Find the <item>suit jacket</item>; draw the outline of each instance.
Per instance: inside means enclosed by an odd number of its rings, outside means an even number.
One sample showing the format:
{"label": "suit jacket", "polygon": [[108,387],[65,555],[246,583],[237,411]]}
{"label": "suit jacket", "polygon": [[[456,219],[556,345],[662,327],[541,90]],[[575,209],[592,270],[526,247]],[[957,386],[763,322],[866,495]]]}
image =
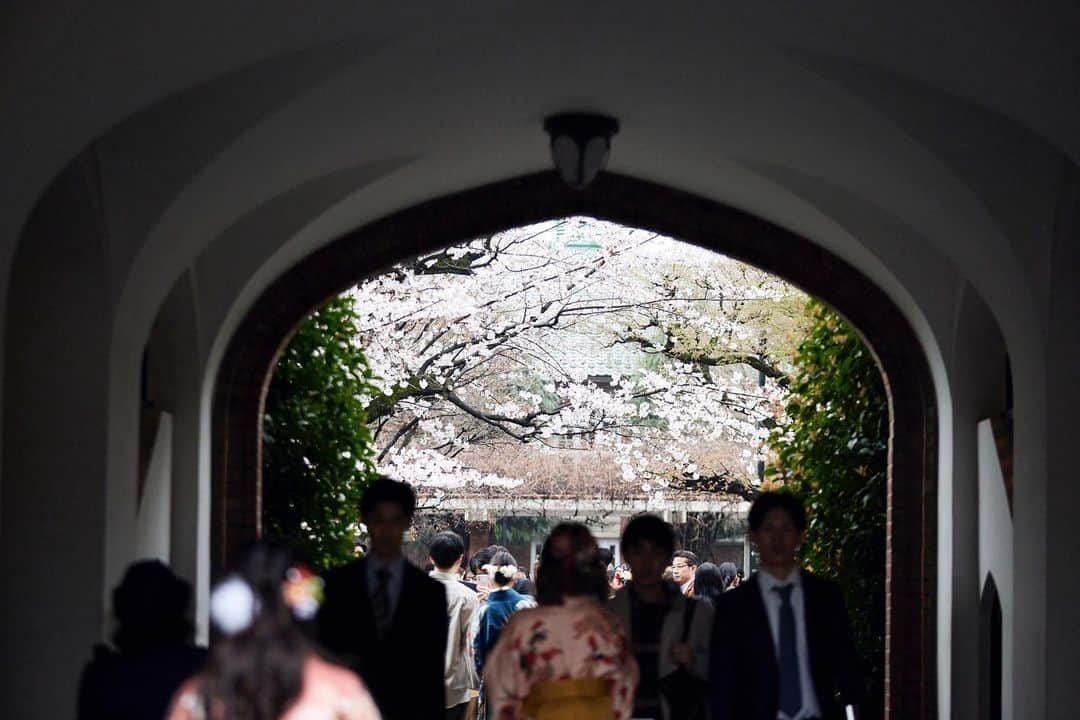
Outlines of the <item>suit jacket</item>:
{"label": "suit jacket", "polygon": [[[717,597],[712,650],[713,720],[776,720],[779,700],[779,667],[765,606],[761,596],[759,578],[755,575],[735,589]],[[842,720],[846,704],[861,706],[865,701],[865,689],[847,613],[839,586],[803,571],[801,575],[805,612],[810,672],[818,701],[825,720]]]}
{"label": "suit jacket", "polygon": [[330,571],[325,576],[325,601],[319,613],[319,638],[324,647],[363,678],[374,698],[384,720],[403,720],[417,718],[440,718],[444,713],[444,663],[448,629],[446,592],[443,585],[406,562],[401,587],[391,626],[385,638],[377,638],[367,581],[366,560],[362,559]]}

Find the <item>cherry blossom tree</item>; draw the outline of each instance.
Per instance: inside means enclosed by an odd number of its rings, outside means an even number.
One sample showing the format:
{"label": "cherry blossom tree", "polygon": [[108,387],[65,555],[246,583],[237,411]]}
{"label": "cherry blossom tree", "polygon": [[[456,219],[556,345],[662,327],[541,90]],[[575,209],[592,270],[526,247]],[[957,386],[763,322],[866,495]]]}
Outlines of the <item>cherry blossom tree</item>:
{"label": "cherry blossom tree", "polygon": [[512,494],[541,479],[525,477],[503,461],[510,449],[532,448],[538,457],[552,459],[568,452],[591,452],[615,470],[619,481],[640,494],[690,489],[745,493],[755,482],[764,439],[781,414],[791,357],[806,327],[806,296],[772,275],[709,251],[648,232],[579,216],[515,229],[428,254],[361,283],[350,293],[358,316],[358,342],[366,352],[378,391],[359,399],[366,407],[379,469],[436,493],[474,486]]}

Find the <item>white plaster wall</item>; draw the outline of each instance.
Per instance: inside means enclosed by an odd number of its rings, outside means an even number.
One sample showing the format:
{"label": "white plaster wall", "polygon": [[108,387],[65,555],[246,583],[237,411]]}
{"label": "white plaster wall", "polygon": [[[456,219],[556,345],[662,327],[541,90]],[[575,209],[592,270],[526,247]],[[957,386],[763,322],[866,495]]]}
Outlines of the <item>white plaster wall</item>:
{"label": "white plaster wall", "polygon": [[[31,239],[18,253],[19,272],[13,279],[10,301],[23,310],[8,320],[5,337],[6,370],[3,432],[7,451],[3,454],[4,499],[0,559],[0,646],[0,718],[72,717],[76,686],[82,664],[90,658],[92,645],[103,638],[109,586],[104,582],[106,515],[105,438],[108,313],[102,230],[94,200],[92,167],[81,162],[68,170],[53,187],[27,232]],[[134,525],[134,512],[120,521]]]}
{"label": "white plaster wall", "polygon": [[169,565],[171,556],[170,548],[171,528],[172,468],[173,457],[172,446],[173,423],[171,414],[162,412],[160,416],[154,440],[142,495],[139,501],[136,520],[134,556],[140,559],[157,559]]}
{"label": "white plaster wall", "polygon": [[990,420],[984,420],[978,424],[978,453],[979,463],[978,518],[979,549],[978,556],[979,580],[975,592],[981,594],[987,576],[992,575],[998,591],[1002,613],[1002,720],[1026,717],[1023,713],[1017,713],[1013,703],[1013,640],[1015,629],[1013,619],[1014,605],[1013,564],[1013,533],[1012,520]]}

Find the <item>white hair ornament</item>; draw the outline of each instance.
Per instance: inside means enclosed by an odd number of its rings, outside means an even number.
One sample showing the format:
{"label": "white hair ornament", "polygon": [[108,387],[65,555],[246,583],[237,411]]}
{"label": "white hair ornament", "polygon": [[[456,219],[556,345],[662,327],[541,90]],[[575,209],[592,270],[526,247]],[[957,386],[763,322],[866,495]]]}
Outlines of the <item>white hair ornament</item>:
{"label": "white hair ornament", "polygon": [[209,606],[211,620],[221,633],[228,636],[235,635],[249,629],[260,608],[259,602],[249,584],[239,576],[233,575],[225,579],[216,586],[211,595]]}
{"label": "white hair ornament", "polygon": [[502,566],[487,565],[488,573],[493,575],[497,574],[507,579],[511,579],[518,573],[518,567],[515,565],[500,565]]}

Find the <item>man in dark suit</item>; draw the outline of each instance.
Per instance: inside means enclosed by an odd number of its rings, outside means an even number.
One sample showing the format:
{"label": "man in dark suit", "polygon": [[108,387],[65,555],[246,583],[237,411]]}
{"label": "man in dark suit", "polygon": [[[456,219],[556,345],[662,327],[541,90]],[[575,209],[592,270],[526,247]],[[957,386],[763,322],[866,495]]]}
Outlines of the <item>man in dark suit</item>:
{"label": "man in dark suit", "polygon": [[319,613],[319,636],[323,646],[360,675],[370,689],[384,720],[403,720],[417,718],[440,718],[444,712],[444,663],[448,621],[445,587],[406,561],[402,553],[403,535],[412,521],[416,503],[415,494],[407,484],[379,477],[366,489],[361,502],[361,515],[371,539],[367,557],[326,573],[325,601]]}
{"label": "man in dark suit", "polygon": [[866,697],[849,620],[839,587],[798,568],[794,553],[805,539],[806,515],[800,499],[788,493],[764,492],[755,501],[749,513],[750,538],[760,552],[761,570],[736,588],[717,597],[711,664],[714,720],[738,719],[743,720],[843,720],[848,704],[856,714]]}

